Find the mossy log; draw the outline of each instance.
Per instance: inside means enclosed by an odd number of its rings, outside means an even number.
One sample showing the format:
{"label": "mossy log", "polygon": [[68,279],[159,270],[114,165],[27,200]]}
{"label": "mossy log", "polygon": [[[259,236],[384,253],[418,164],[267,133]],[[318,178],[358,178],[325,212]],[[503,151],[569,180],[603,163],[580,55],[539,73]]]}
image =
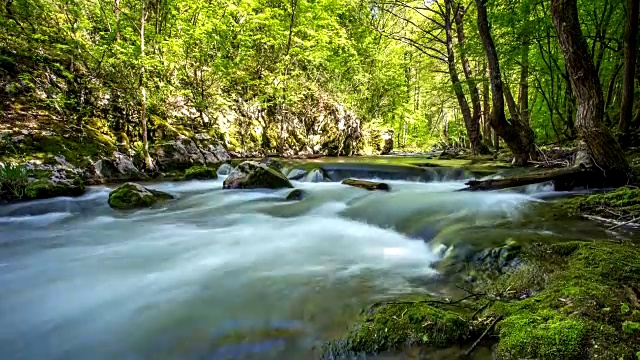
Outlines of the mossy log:
{"label": "mossy log", "polygon": [[459,191],[484,191],[497,190],[542,183],[550,181],[554,181],[554,189],[557,191],[566,191],[581,186],[583,186],[597,179],[598,175],[580,167],[565,168],[542,172],[533,173],[520,176],[516,176],[502,179],[478,180],[473,180],[466,183],[467,187]]}
{"label": "mossy log", "polygon": [[390,191],[390,187],[388,184],[363,180],[347,179],[343,181],[342,180],[342,184],[360,188],[365,189],[371,191],[377,190],[386,191]]}

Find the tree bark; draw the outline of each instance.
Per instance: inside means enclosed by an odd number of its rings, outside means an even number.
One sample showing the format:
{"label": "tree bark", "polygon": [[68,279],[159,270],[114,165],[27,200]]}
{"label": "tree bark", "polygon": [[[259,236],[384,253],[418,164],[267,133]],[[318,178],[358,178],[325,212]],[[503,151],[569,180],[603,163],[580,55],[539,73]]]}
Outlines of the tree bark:
{"label": "tree bark", "polygon": [[473,152],[479,154],[488,154],[489,150],[482,140],[482,137],[480,131],[480,122],[482,114],[482,109],[479,91],[475,80],[465,48],[466,42],[463,19],[466,10],[460,5],[459,6],[454,17],[456,25],[456,29],[464,75],[469,89],[472,103],[473,112],[469,126],[471,128],[469,133],[474,133],[475,137],[468,136],[470,141]]}
{"label": "tree bark", "polygon": [[525,165],[531,157],[535,155],[534,133],[528,125],[518,121],[507,122],[505,115],[504,91],[499,62],[494,42],[489,27],[486,4],[485,6],[485,0],[476,0],[478,29],[487,58],[490,72],[490,80],[492,92],[492,98],[493,106],[491,118],[491,125],[498,135],[503,138],[514,156],[514,163],[518,165]]}
{"label": "tree bark", "polygon": [[528,82],[529,70],[529,59],[530,45],[528,36],[524,36],[523,41],[521,60],[520,86],[519,89],[519,108],[521,121],[522,121],[528,125],[530,121],[529,116],[529,86]]}
{"label": "tree bark", "polygon": [[484,140],[488,147],[493,147],[493,136],[492,129],[490,123],[490,116],[491,112],[490,101],[490,88],[488,79],[490,77],[488,68],[485,62],[484,66],[485,70],[486,77],[487,75],[487,80],[483,82],[483,124]]}
{"label": "tree bark", "polygon": [[468,138],[470,141],[470,146],[472,154],[478,154],[482,152],[483,145],[479,125],[479,117],[475,122],[472,117],[470,108],[464,93],[462,85],[458,75],[455,63],[455,56],[453,43],[452,10],[452,0],[445,0],[445,18],[444,16],[445,26],[448,70],[455,94],[463,117]]}
{"label": "tree bark", "polygon": [[577,98],[578,106],[576,120],[576,127],[580,136],[585,142],[597,168],[601,169],[603,175],[612,184],[626,183],[629,168],[621,147],[603,122],[604,114],[604,99],[598,75],[586,41],[582,33],[578,15],[577,0],[551,0],[551,11],[553,23],[557,34],[559,43],[563,51],[573,90]]}
{"label": "tree bark", "polygon": [[634,84],[637,55],[638,18],[639,8],[639,0],[628,0],[628,8],[627,15],[628,17],[625,36],[624,67],[623,84],[623,91],[620,114],[619,128],[621,139],[624,144],[629,138],[629,128],[632,118],[635,84]]}
{"label": "tree bark", "polygon": [[148,146],[147,122],[146,113],[147,97],[145,85],[145,32],[146,13],[145,10],[145,0],[141,0],[141,14],[140,33],[141,53],[140,57],[141,61],[140,78],[141,104],[141,125],[143,149],[143,153],[145,160],[145,165],[148,170],[152,170],[154,167],[153,162],[150,156]]}

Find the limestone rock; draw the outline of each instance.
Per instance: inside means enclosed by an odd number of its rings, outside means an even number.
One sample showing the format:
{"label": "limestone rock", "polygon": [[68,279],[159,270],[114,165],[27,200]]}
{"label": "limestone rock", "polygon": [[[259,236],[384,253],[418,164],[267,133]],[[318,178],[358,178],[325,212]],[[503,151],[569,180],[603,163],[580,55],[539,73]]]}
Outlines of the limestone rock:
{"label": "limestone rock", "polygon": [[250,189],[265,188],[269,189],[292,188],[293,187],[289,180],[280,172],[266,165],[252,161],[245,161],[233,170],[225,180],[224,185],[224,189]]}
{"label": "limestone rock", "polygon": [[117,209],[127,209],[144,208],[149,207],[161,200],[173,199],[172,195],[159,191],[147,188],[139,184],[133,183],[127,183],[110,192],[108,202],[111,207]]}

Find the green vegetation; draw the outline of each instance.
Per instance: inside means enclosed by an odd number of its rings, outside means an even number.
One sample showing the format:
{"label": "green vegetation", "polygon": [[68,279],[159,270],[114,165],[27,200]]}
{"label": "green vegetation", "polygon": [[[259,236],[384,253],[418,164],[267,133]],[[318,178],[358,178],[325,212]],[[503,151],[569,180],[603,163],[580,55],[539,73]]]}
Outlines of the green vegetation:
{"label": "green vegetation", "polygon": [[185,171],[185,180],[202,180],[217,179],[217,175],[216,168],[203,166],[195,166],[190,168]]}

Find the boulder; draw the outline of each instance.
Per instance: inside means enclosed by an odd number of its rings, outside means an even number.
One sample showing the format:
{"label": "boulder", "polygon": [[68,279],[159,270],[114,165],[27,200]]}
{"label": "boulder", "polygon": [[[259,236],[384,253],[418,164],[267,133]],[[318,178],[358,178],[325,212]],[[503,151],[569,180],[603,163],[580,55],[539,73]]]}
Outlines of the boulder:
{"label": "boulder", "polygon": [[307,172],[308,171],[301,169],[296,168],[292,170],[287,174],[287,178],[291,180],[300,180],[304,178],[307,174]]}
{"label": "boulder", "polygon": [[84,177],[91,183],[97,183],[114,182],[126,180],[139,180],[146,179],[148,175],[146,175],[136,167],[132,159],[126,155],[117,151],[116,150],[111,158],[103,158],[91,164],[85,171]]}
{"label": "boulder", "polygon": [[84,183],[79,178],[75,178],[72,180],[66,179],[62,180],[55,177],[48,179],[41,179],[30,182],[25,189],[25,198],[33,200],[38,199],[43,199],[66,196],[67,197],[73,197],[82,195],[85,191]]}
{"label": "boulder", "polygon": [[173,199],[172,195],[159,191],[147,188],[141,185],[134,183],[127,183],[110,192],[108,202],[111,207],[117,209],[127,209],[144,208],[149,207],[161,200],[166,200]]}
{"label": "boulder", "polygon": [[179,135],[173,140],[154,145],[150,150],[151,155],[156,161],[161,170],[183,170],[196,165],[207,165],[229,160],[230,156],[221,144],[215,140],[210,138],[207,134],[197,134],[194,140],[183,135]]}
{"label": "boulder", "polygon": [[217,179],[218,175],[215,168],[211,167],[202,166],[194,166],[186,170],[185,175],[185,180],[206,180]]}
{"label": "boulder", "polygon": [[265,188],[269,189],[292,188],[293,187],[289,180],[281,173],[265,164],[258,163],[253,161],[245,161],[233,170],[225,180],[223,185],[224,189],[250,189]]}
{"label": "boulder", "polygon": [[206,165],[205,159],[194,141],[183,135],[179,135],[176,139],[154,145],[150,150],[150,155],[156,160],[159,167],[163,170],[171,170],[176,169],[183,170],[196,165]]}

